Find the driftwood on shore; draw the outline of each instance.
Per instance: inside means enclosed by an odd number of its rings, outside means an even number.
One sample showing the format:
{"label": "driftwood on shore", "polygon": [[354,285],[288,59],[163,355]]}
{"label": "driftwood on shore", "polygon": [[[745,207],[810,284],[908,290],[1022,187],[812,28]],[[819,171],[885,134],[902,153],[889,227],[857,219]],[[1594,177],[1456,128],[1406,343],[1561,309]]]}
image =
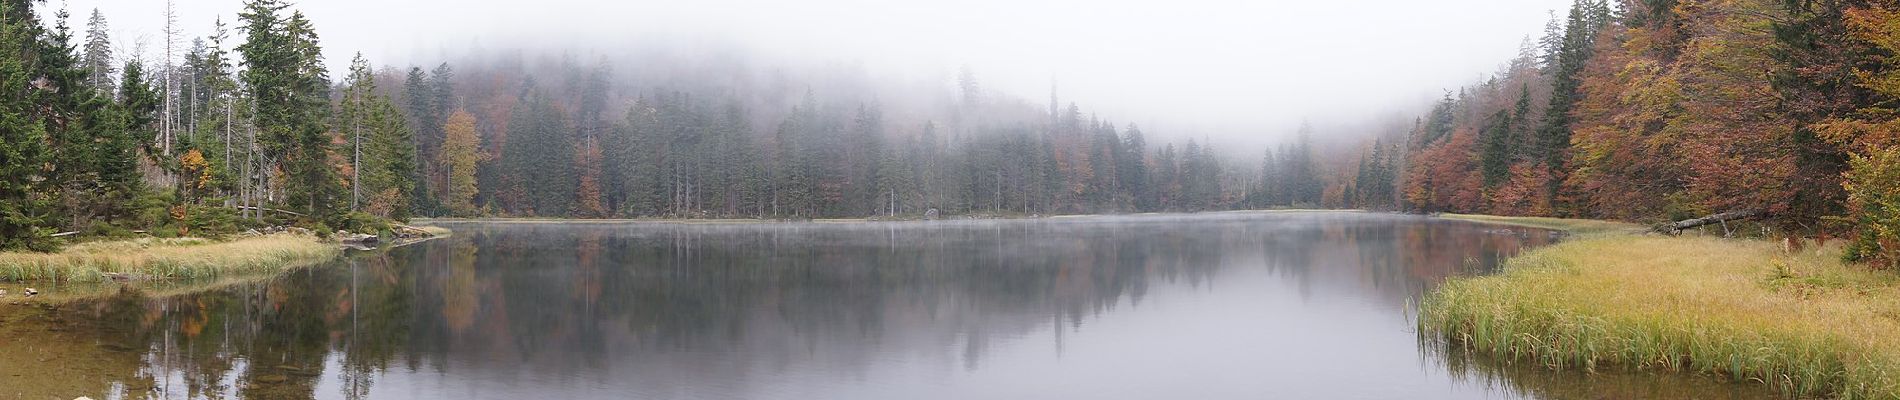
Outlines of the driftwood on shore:
{"label": "driftwood on shore", "polygon": [[1675,235],[1685,230],[1707,225],[1717,224],[1735,220],[1757,218],[1767,214],[1766,210],[1756,209],[1725,212],[1703,217],[1684,220],[1658,225],[1652,228],[1653,232]]}

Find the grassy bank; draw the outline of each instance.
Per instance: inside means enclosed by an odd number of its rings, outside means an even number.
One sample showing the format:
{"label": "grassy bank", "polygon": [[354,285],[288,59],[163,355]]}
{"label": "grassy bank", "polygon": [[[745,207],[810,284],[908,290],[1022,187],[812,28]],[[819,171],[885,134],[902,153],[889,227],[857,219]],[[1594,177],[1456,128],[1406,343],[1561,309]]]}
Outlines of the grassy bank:
{"label": "grassy bank", "polygon": [[1451,280],[1421,302],[1420,326],[1428,335],[1473,352],[1555,368],[1621,368],[1710,374],[1766,384],[1794,395],[1851,398],[1900,398],[1900,275],[1841,263],[1838,248],[1789,252],[1768,241],[1604,234],[1582,238],[1528,253],[1509,261],[1501,275]]}
{"label": "grassy bank", "polygon": [[0,281],[58,281],[85,282],[103,280],[107,273],[127,274],[145,279],[195,279],[224,275],[275,271],[294,266],[308,264],[332,258],[341,252],[336,245],[312,236],[293,234],[274,234],[223,241],[193,238],[171,239],[143,239],[85,243],[71,246],[57,253],[0,253]]}
{"label": "grassy bank", "polygon": [[1597,220],[1532,217],[1511,217],[1465,214],[1440,214],[1441,218],[1546,229],[1563,231],[1582,237],[1628,234],[1641,232],[1646,228],[1639,225],[1620,222]]}

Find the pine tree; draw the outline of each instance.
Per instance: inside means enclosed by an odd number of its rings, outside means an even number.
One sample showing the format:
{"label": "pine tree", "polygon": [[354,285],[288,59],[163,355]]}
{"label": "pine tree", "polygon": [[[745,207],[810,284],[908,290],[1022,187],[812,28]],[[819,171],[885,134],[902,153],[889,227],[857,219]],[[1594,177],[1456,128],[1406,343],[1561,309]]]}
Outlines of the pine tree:
{"label": "pine tree", "polygon": [[[1535,152],[1539,157],[1539,162],[1554,176],[1564,176],[1571,134],[1572,110],[1582,96],[1579,92],[1584,78],[1581,73],[1593,55],[1596,36],[1609,22],[1608,5],[1601,0],[1576,0],[1570,12],[1564,31],[1562,42],[1555,55],[1555,63],[1552,67],[1552,93],[1544,114],[1544,123],[1538,131]],[[1561,183],[1561,179],[1551,179],[1545,189],[1553,198]]]}
{"label": "pine tree", "polygon": [[327,81],[315,32],[307,19],[295,11],[287,18],[281,14],[289,6],[281,0],[248,0],[241,15],[247,38],[238,48],[249,68],[245,70],[244,80],[253,100],[254,125],[262,159],[276,162],[288,179],[279,186],[289,194],[288,204],[301,208],[306,214],[326,219],[337,215],[335,204],[339,185],[332,178],[333,171],[327,163],[328,142],[323,123],[328,108]]}
{"label": "pine tree", "polygon": [[36,113],[36,102],[49,88],[34,83],[39,77],[34,66],[41,27],[29,1],[8,0],[0,3],[0,91],[5,92],[0,97],[0,250],[27,249],[49,251],[54,243],[45,236],[49,231],[41,226],[45,197],[38,193],[49,159],[45,145],[47,134]]}
{"label": "pine tree", "polygon": [[513,183],[520,191],[513,204],[508,205],[511,211],[525,215],[546,216],[563,216],[568,214],[574,206],[578,179],[576,172],[575,153],[579,146],[568,128],[563,114],[540,89],[529,83],[523,90],[518,104],[508,123],[506,144],[503,151],[504,169],[507,175],[514,179]]}
{"label": "pine tree", "polygon": [[363,158],[364,139],[369,117],[371,98],[376,90],[370,64],[359,51],[351,63],[349,72],[345,79],[344,95],[337,114],[340,120],[338,125],[346,130],[350,147],[352,168],[350,177],[351,195],[350,209],[354,211],[360,209],[363,196],[361,176],[365,166]]}
{"label": "pine tree", "polygon": [[89,73],[87,80],[91,87],[101,90],[107,90],[113,87],[112,76],[116,72],[114,65],[110,39],[106,19],[96,7],[88,20],[87,37],[83,50],[84,51],[83,62]]}
{"label": "pine tree", "polygon": [[1277,156],[1275,150],[1269,149],[1264,151],[1261,161],[1261,169],[1257,186],[1253,192],[1254,207],[1258,208],[1288,205],[1284,192],[1286,187],[1284,174],[1282,170],[1284,166]]}
{"label": "pine tree", "polygon": [[337,113],[337,126],[343,130],[349,145],[350,161],[351,210],[364,210],[380,217],[402,220],[411,215],[416,188],[415,141],[411,130],[401,112],[389,98],[378,92],[371,64],[358,53],[352,63],[346,79],[343,97]]}
{"label": "pine tree", "polygon": [[366,179],[364,184],[371,196],[366,208],[378,216],[398,220],[405,220],[415,213],[413,206],[419,184],[416,179],[415,152],[413,134],[399,110],[387,97],[377,96],[372,99],[367,124],[371,133],[368,148],[370,157],[366,164]]}
{"label": "pine tree", "polygon": [[141,138],[150,137],[158,108],[158,94],[145,83],[142,69],[137,63],[128,63],[123,69],[120,88],[120,101],[111,107],[105,118],[111,119],[99,133],[98,174],[100,181],[109,188],[129,198],[133,191],[137,190],[140,182],[137,160]]}
{"label": "pine tree", "polygon": [[1120,185],[1132,198],[1135,209],[1144,212],[1156,211],[1158,200],[1152,187],[1145,155],[1146,151],[1145,139],[1139,127],[1131,123],[1123,134],[1118,158],[1117,173]]}
{"label": "pine tree", "polygon": [[229,54],[224,47],[224,42],[228,37],[228,31],[220,16],[216,21],[201,62],[203,69],[196,85],[205,91],[205,106],[202,110],[202,118],[213,123],[199,125],[215,134],[216,152],[210,156],[218,160],[217,168],[227,179],[239,173],[234,156],[238,133],[236,129],[238,117],[237,110],[241,101]]}
{"label": "pine tree", "polygon": [[1794,172],[1789,182],[1791,196],[1782,204],[1771,204],[1770,208],[1779,208],[1777,218],[1784,229],[1809,232],[1817,230],[1810,222],[1847,213],[1847,193],[1838,179],[1849,170],[1849,154],[1835,141],[1822,140],[1817,128],[1826,121],[1855,114],[1864,105],[1875,104],[1872,90],[1892,83],[1863,84],[1858,78],[1885,70],[1867,62],[1887,56],[1886,49],[1879,49],[1851,29],[1846,14],[1851,9],[1867,10],[1869,6],[1892,7],[1892,2],[1841,0],[1822,1],[1806,0],[1781,0],[1788,17],[1772,21],[1771,32],[1776,44],[1768,49],[1771,57],[1779,63],[1768,70],[1768,79],[1781,101],[1781,117],[1794,126],[1793,131],[1779,141],[1780,146],[1791,150]]}
{"label": "pine tree", "polygon": [[1423,139],[1414,145],[1417,149],[1436,143],[1440,140],[1450,136],[1454,128],[1454,109],[1456,103],[1448,92],[1433,108],[1424,128]]}
{"label": "pine tree", "polygon": [[1157,209],[1165,211],[1174,211],[1181,210],[1181,191],[1180,166],[1174,145],[1170,142],[1158,153],[1156,162],[1157,168],[1153,179],[1157,194]]}
{"label": "pine tree", "polygon": [[[851,194],[849,195],[851,208],[870,210],[886,210],[890,201],[889,191],[895,186],[886,186],[884,180],[888,177],[879,170],[885,165],[886,147],[884,141],[882,113],[878,105],[861,105],[854,119],[849,142],[842,145],[848,148],[846,164]],[[870,206],[860,208],[860,204]]]}
{"label": "pine tree", "polygon": [[[412,124],[412,130],[416,135],[414,146],[420,159],[433,159],[441,150],[446,134],[444,130],[445,119],[458,107],[454,99],[453,70],[448,63],[442,63],[433,69],[427,84],[427,111],[418,116],[412,114],[412,118],[423,118]],[[446,175],[435,168],[424,164],[419,164],[415,174],[418,178],[416,201],[417,207],[432,213],[438,202],[434,198],[434,193],[441,191],[446,184]]]}
{"label": "pine tree", "polygon": [[1508,177],[1511,164],[1514,158],[1511,145],[1515,139],[1512,135],[1512,128],[1515,124],[1514,118],[1505,110],[1499,110],[1487,119],[1480,138],[1481,146],[1479,155],[1484,184],[1487,188],[1494,187],[1502,183]]}

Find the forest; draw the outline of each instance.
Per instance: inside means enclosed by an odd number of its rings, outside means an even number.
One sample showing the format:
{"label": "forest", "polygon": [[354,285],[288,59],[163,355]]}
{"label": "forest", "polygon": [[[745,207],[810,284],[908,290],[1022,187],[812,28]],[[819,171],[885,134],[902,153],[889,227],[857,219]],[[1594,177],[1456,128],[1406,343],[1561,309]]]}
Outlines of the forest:
{"label": "forest", "polygon": [[[230,27],[221,18],[208,37],[165,37],[162,61],[114,54],[105,16],[94,9],[79,39],[65,9],[46,19],[33,13],[38,0],[8,0],[0,35],[7,56],[0,77],[6,90],[0,206],[0,248],[49,249],[54,235],[113,236],[139,231],[168,235],[215,235],[270,223],[357,231],[415,216],[608,218],[613,217],[794,219],[949,214],[1017,215],[1215,210],[1247,206],[1317,204],[1319,183],[1302,147],[1287,146],[1283,173],[1309,177],[1282,188],[1245,193],[1254,183],[1243,165],[1224,161],[1212,143],[1150,144],[1138,126],[1116,124],[1051,94],[1047,108],[984,90],[969,68],[934,97],[946,100],[887,113],[877,94],[820,92],[815,82],[775,74],[750,87],[720,84],[732,76],[627,78],[608,56],[584,63],[574,56],[500,50],[428,67],[376,67],[359,55],[336,82],[326,68],[315,23],[283,0],[247,0]],[[649,60],[630,69],[652,69]]]}
{"label": "forest", "polygon": [[1407,131],[1385,133],[1356,149],[1365,165],[1380,165],[1398,152],[1397,177],[1378,175],[1385,171],[1329,174],[1329,187],[1371,188],[1349,202],[1358,207],[1521,216],[1547,216],[1661,222],[1721,213],[1754,216],[1775,237],[1852,238],[1847,257],[1894,264],[1900,257],[1900,129],[1895,107],[1899,95],[1900,5],[1890,1],[1820,0],[1628,0],[1613,4],[1600,0],[1578,0],[1562,19],[1553,18],[1540,38],[1525,38],[1520,55],[1486,80],[1447,94]]}
{"label": "forest", "polygon": [[[954,82],[920,88],[726,62],[530,51],[480,51],[415,66],[375,65],[359,56],[335,80],[327,69],[316,25],[284,0],[251,0],[205,37],[164,37],[162,60],[114,54],[105,16],[94,9],[78,35],[66,10],[36,16],[37,0],[6,0],[0,14],[0,159],[0,248],[51,249],[61,234],[86,237],[128,234],[213,235],[271,223],[358,231],[413,217],[721,218],[784,219],[1165,212],[1291,207],[1595,218],[1655,223],[1740,210],[1787,236],[1853,239],[1849,257],[1892,261],[1900,250],[1900,73],[1900,10],[1894,2],[1854,0],[1579,0],[1487,79],[1446,94],[1406,129],[1324,134],[1309,125],[1265,153],[1232,151],[1205,139],[1174,140],[1085,110],[1052,87],[1046,104],[987,90],[968,66]],[[663,72],[668,67],[717,71],[698,75]],[[1355,143],[1329,147],[1315,136]]]}

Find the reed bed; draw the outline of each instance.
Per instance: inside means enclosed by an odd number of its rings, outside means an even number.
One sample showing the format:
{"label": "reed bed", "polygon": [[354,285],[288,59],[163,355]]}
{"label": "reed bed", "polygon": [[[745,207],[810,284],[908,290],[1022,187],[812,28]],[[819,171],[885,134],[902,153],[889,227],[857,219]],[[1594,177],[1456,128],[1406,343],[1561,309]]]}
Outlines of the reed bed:
{"label": "reed bed", "polygon": [[56,253],[32,253],[14,252],[0,253],[0,281],[45,281],[90,282],[107,279],[107,274],[121,274],[138,279],[168,280],[209,278],[224,275],[279,271],[286,268],[311,264],[333,258],[341,252],[338,247],[313,236],[293,234],[274,234],[223,241],[195,238],[167,239],[141,239],[78,244]]}
{"label": "reed bed", "polygon": [[1613,368],[1707,374],[1766,384],[1793,396],[1845,398],[1900,398],[1900,275],[1841,263],[1838,248],[1789,251],[1774,242],[1711,238],[1616,235],[1582,239],[1532,251],[1510,260],[1500,275],[1452,279],[1420,302],[1420,332],[1445,344],[1515,362],[1529,362],[1556,369],[1579,368],[1592,371]]}

